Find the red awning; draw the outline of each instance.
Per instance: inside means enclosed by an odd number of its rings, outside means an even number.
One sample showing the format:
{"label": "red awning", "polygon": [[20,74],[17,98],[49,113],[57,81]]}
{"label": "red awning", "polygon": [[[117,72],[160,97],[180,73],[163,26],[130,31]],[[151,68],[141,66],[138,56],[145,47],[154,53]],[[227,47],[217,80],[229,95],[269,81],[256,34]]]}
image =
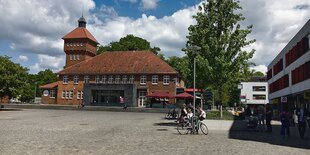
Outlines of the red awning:
{"label": "red awning", "polygon": [[177,98],[191,98],[192,100],[193,97],[194,96],[188,93],[184,92],[185,93],[178,94],[174,97]]}
{"label": "red awning", "polygon": [[168,92],[153,92],[152,94],[146,95],[146,97],[151,98],[173,98],[171,95],[170,96]]}
{"label": "red awning", "polygon": [[[187,92],[193,92],[195,90],[192,88],[185,88],[184,91]],[[196,87],[195,92],[201,92],[201,89],[197,89]]]}

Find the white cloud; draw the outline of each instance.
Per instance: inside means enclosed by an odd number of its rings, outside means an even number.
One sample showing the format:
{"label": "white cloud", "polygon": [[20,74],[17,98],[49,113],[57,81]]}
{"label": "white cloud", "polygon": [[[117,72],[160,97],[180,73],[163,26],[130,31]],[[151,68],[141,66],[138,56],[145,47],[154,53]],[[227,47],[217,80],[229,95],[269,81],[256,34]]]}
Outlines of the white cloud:
{"label": "white cloud", "polygon": [[140,6],[141,4],[142,9],[147,10],[155,9],[157,6],[157,2],[158,4],[159,0],[141,0]]}
{"label": "white cloud", "polygon": [[35,73],[41,71],[41,70],[50,69],[54,72],[57,72],[64,68],[65,62],[65,56],[52,56],[39,54],[37,63],[36,63],[31,66],[30,65],[30,70]]}
{"label": "white cloud", "polygon": [[257,65],[259,66],[250,67],[251,70],[259,71],[265,74],[266,76],[267,68],[265,65]]}
{"label": "white cloud", "polygon": [[185,54],[180,50],[185,46],[186,40],[186,35],[188,35],[188,28],[190,25],[195,23],[195,21],[192,17],[196,12],[195,7],[188,7],[188,8],[180,10],[176,12],[170,16],[166,16],[162,18],[157,18],[154,16],[148,16],[144,14],[139,18],[134,20],[128,17],[122,17],[118,16],[107,21],[103,22],[98,21],[97,15],[94,15],[92,20],[94,21],[94,25],[89,25],[88,28],[94,35],[101,44],[106,45],[112,41],[117,41],[128,34],[132,34],[150,41],[152,46],[160,47],[162,52],[167,56],[180,55]]}
{"label": "white cloud", "polygon": [[10,48],[14,51],[52,55],[59,55],[63,54],[61,42],[62,42],[61,37],[62,37],[77,25],[77,21],[82,12],[82,6],[84,3],[85,14],[87,15],[89,10],[95,8],[95,3],[91,0],[68,0],[64,1],[60,0],[46,1],[29,0],[25,1],[15,0],[2,0],[0,4],[0,15],[1,26],[0,33],[0,41],[7,40],[11,42]]}
{"label": "white cloud", "polygon": [[28,61],[28,57],[24,55],[19,55],[18,61],[23,62],[27,62]]}
{"label": "white cloud", "polygon": [[301,0],[297,1],[293,0],[259,0],[261,1],[253,0],[241,0],[241,4],[243,8],[242,13],[247,19],[241,24],[245,26],[253,24],[253,31],[248,38],[256,38],[256,43],[252,44],[249,48],[253,48],[257,50],[256,51],[252,61],[263,68],[261,65],[267,66],[276,56],[292,38],[310,18],[310,0]]}

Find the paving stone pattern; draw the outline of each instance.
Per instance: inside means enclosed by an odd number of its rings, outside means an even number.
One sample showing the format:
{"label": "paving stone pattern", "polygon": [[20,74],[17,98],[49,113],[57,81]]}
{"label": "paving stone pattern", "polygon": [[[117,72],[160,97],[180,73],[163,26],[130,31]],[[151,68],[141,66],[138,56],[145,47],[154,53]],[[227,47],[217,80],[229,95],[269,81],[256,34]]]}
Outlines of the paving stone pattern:
{"label": "paving stone pattern", "polygon": [[310,140],[301,140],[297,137],[291,137],[287,139],[283,139],[276,133],[272,134],[243,131],[236,131],[210,130],[207,136],[201,134],[197,135],[179,135],[174,125],[174,121],[164,119],[164,114],[156,113],[115,112],[101,111],[56,110],[30,109],[26,109],[21,111],[0,111],[0,155],[18,154],[22,155],[29,154],[33,155],[38,154],[75,154],[138,155],[170,155],[195,154],[199,155],[208,154],[236,154],[240,155],[245,154],[296,154],[300,155],[305,154],[310,155]]}

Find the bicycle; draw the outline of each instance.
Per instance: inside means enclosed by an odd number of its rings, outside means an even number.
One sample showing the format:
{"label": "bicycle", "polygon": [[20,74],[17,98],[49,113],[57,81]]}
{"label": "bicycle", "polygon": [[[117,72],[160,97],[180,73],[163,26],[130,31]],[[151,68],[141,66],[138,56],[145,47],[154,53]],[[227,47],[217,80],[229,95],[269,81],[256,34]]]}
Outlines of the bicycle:
{"label": "bicycle", "polygon": [[177,125],[177,129],[179,133],[179,134],[184,135],[189,133],[194,134],[198,134],[199,128],[203,134],[206,135],[208,134],[208,127],[201,121],[196,118],[198,117],[195,117],[193,118],[195,122],[194,125],[195,130],[192,129],[192,124],[190,119],[184,120],[186,121],[181,122]]}

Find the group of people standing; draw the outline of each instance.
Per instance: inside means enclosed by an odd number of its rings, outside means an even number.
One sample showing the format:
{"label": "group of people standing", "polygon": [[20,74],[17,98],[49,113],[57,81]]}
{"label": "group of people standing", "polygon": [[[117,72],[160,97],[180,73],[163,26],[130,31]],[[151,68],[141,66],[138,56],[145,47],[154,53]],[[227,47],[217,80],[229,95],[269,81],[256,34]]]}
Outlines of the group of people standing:
{"label": "group of people standing", "polygon": [[[306,108],[304,103],[302,103],[293,111],[289,111],[288,107],[287,106],[283,106],[279,116],[279,118],[281,122],[281,129],[280,133],[283,138],[291,136],[290,135],[290,126],[292,126],[296,124],[298,128],[300,138],[304,139],[307,127],[307,123],[308,124],[310,129],[310,114],[308,109]],[[256,123],[258,127],[263,126],[263,130],[264,128],[264,124],[266,119],[266,132],[272,132],[272,128],[271,121],[273,117],[273,109],[270,104],[267,104],[265,109],[261,104],[261,106],[257,106],[253,105],[254,106],[248,106],[248,107],[245,112],[246,116],[251,117],[255,117]]]}
{"label": "group of people standing", "polygon": [[[289,137],[290,135],[290,129],[291,123],[297,124],[300,138],[304,139],[305,137],[307,122],[308,120],[308,124],[310,128],[310,122],[309,118],[310,116],[309,111],[305,106],[305,104],[301,103],[299,107],[297,108],[292,112],[289,111],[287,107],[283,107],[283,109],[280,115],[281,125],[281,135],[284,137]],[[293,120],[293,122],[291,121],[289,120]]]}

